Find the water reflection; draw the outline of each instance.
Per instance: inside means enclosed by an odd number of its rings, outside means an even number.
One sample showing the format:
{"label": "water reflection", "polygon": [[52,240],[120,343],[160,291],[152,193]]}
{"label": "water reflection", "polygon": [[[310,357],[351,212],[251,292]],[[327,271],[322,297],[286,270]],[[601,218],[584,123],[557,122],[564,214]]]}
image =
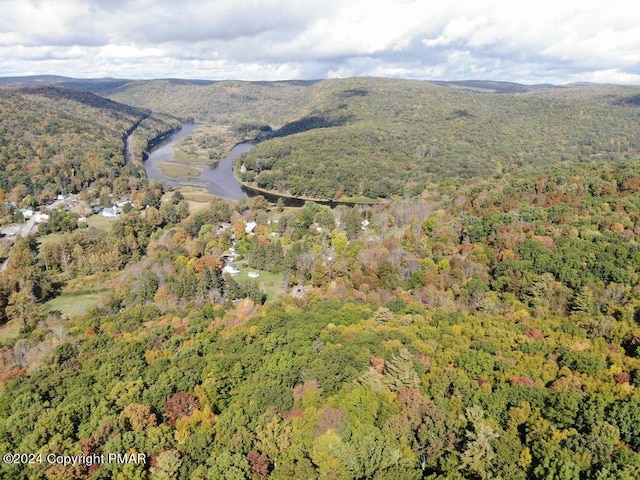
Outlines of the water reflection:
{"label": "water reflection", "polygon": [[242,143],[235,146],[228,155],[212,167],[206,164],[194,165],[203,169],[203,173],[197,178],[174,179],[164,176],[157,166],[158,163],[174,162],[174,146],[180,140],[193,134],[195,130],[194,124],[185,124],[180,130],[170,135],[157,146],[149,155],[145,163],[145,170],[150,181],[162,181],[175,187],[186,186],[201,186],[209,193],[221,197],[234,200],[252,195],[245,191],[244,187],[237,182],[233,174],[233,160],[253,147],[250,143]]}

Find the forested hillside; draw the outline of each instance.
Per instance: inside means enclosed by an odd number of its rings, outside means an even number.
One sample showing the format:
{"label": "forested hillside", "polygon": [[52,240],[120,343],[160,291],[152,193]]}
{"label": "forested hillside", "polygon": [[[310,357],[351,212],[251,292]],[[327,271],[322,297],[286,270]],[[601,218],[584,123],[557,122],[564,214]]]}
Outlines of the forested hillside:
{"label": "forested hillside", "polygon": [[256,147],[244,159],[243,180],[264,189],[300,196],[328,199],[359,198],[390,198],[416,194],[430,183],[438,183],[446,179],[468,179],[480,176],[497,175],[523,168],[538,167],[593,160],[616,161],[636,157],[640,151],[640,111],[636,104],[638,89],[573,87],[564,88],[534,88],[514,93],[495,93],[404,80],[357,79],[322,83],[314,87],[319,99],[308,114],[278,131],[275,138]]}
{"label": "forested hillside", "polygon": [[122,102],[201,121],[232,125],[241,131],[244,124],[248,130],[266,124],[276,130],[272,139],[253,149],[244,160],[241,179],[252,186],[296,196],[335,200],[392,198],[421,191],[427,184],[449,178],[469,178],[503,173],[532,166],[536,167],[591,160],[614,161],[633,158],[640,152],[640,111],[638,104],[640,88],[608,85],[530,86],[496,82],[432,82],[367,78],[356,78],[307,83],[281,82],[268,83],[234,82],[202,83],[170,81],[131,82],[111,91],[109,97]]}
{"label": "forested hillside", "polygon": [[[44,86],[34,86],[0,90],[0,189],[9,195],[13,201],[20,202],[27,196],[34,198],[34,203],[43,203],[59,194],[77,193],[91,186],[99,191],[103,187],[113,190],[129,191],[128,177],[140,178],[144,176],[139,162],[125,169],[124,138],[138,123],[150,115],[150,111],[120,104],[92,94],[60,87]],[[145,135],[142,128],[138,134],[143,144],[157,134],[151,132],[166,131],[180,125],[174,120],[152,118],[145,120],[145,125],[154,124]],[[138,147],[135,155],[140,156],[142,148]]]}
{"label": "forested hillside", "polygon": [[[284,125],[243,159],[247,171],[273,175],[278,189],[290,192],[295,180],[305,194],[330,197],[333,179],[339,177],[343,196],[389,197],[391,201],[375,205],[331,208],[310,201],[299,209],[269,204],[263,197],[205,200],[138,178],[126,211],[111,219],[93,215],[80,222],[76,213],[57,208],[36,234],[16,239],[0,278],[0,453],[33,455],[3,457],[0,479],[155,479],[632,480],[640,478],[640,167],[637,88],[595,85],[535,88],[488,82],[432,83],[373,79],[351,79],[296,86],[305,99],[294,116],[291,104],[262,110],[259,118],[247,117],[246,128],[262,126],[270,114]],[[32,99],[31,94],[0,91],[17,108],[3,112],[3,122],[17,122]],[[141,143],[175,120],[154,114],[140,124]],[[352,183],[388,188],[381,194],[349,189]],[[275,179],[294,158],[297,171]],[[32,146],[49,138],[45,132],[33,134]],[[224,88],[223,82],[187,88]],[[130,455],[110,462],[108,454]],[[98,110],[111,120],[110,108]],[[34,96],[47,107],[47,96]]]}
{"label": "forested hillside", "polygon": [[[640,446],[635,428],[640,420],[640,274],[638,161],[621,164],[576,164],[543,176],[513,176],[424,191],[422,196],[375,207],[330,209],[309,202],[302,209],[269,209],[262,198],[232,204],[219,200],[192,214],[179,194],[169,194],[159,206],[122,215],[108,233],[80,229],[43,243],[21,242],[19,258],[2,277],[6,318],[25,324],[20,336],[4,345],[0,402],[0,449],[10,452],[38,452],[81,456],[125,452],[146,454],[147,463],[61,466],[35,462],[27,467],[4,465],[5,478],[158,478],[523,479],[636,479],[640,473]],[[102,300],[88,314],[70,317],[59,311],[44,313],[27,300],[35,289],[62,282],[64,297],[74,303],[90,292],[101,292]],[[242,269],[261,272],[257,279],[230,276],[221,270],[232,242]],[[250,235],[245,228],[250,221],[258,223]],[[275,284],[263,284],[262,278],[280,278]]]}
{"label": "forested hillside", "polygon": [[277,127],[300,116],[311,99],[313,92],[309,87],[317,82],[294,81],[272,82],[242,82],[238,81],[206,82],[179,80],[152,80],[148,81],[132,81],[104,94],[110,98],[122,103],[169,114],[184,119],[193,119],[200,122],[210,122],[220,124],[240,124],[244,123],[267,124]]}

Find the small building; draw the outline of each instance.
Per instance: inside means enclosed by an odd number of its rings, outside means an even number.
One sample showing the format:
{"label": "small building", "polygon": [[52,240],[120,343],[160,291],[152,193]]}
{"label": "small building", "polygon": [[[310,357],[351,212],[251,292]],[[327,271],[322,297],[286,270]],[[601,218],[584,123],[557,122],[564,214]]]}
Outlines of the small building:
{"label": "small building", "polygon": [[252,234],[257,225],[257,223],[253,221],[250,221],[246,223],[245,228],[245,233],[247,234]]}
{"label": "small building", "polygon": [[120,210],[116,205],[112,205],[114,206],[108,208],[104,208],[101,212],[102,217],[116,217],[120,214]]}
{"label": "small building", "polygon": [[240,273],[240,269],[236,266],[232,264],[228,264],[227,266],[226,264],[222,270],[223,273],[227,273],[232,276],[236,276]]}
{"label": "small building", "polygon": [[290,295],[295,298],[300,298],[304,295],[305,291],[303,286],[298,284],[292,288]]}
{"label": "small building", "polygon": [[35,213],[34,219],[35,223],[44,223],[48,222],[49,218],[49,215],[41,213],[37,213],[36,215]]}
{"label": "small building", "polygon": [[216,233],[216,234],[220,234],[226,231],[232,227],[232,224],[227,222],[224,223],[223,223],[217,228]]}
{"label": "small building", "polygon": [[34,216],[34,212],[32,209],[28,208],[21,208],[20,211],[25,219],[29,219]]}
{"label": "small building", "polygon": [[259,276],[259,272],[253,271],[249,271],[248,273],[248,277],[251,278],[258,278]]}

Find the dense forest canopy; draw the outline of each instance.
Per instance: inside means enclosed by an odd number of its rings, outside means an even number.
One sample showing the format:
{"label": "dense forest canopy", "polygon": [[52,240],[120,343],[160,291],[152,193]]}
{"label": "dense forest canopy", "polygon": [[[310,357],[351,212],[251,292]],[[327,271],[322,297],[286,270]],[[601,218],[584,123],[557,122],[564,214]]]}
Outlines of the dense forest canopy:
{"label": "dense forest canopy", "polygon": [[104,93],[107,97],[122,103],[151,109],[156,112],[162,112],[184,119],[193,119],[197,121],[224,124],[247,122],[261,122],[274,126],[279,126],[288,121],[295,120],[310,102],[314,94],[312,87],[316,82],[293,81],[273,82],[245,82],[235,81],[213,82],[201,82],[174,80],[151,80],[130,82]]}
{"label": "dense forest canopy", "polygon": [[[0,465],[1,479],[386,479],[633,480],[640,476],[640,158],[637,149],[637,88],[616,86],[527,87],[489,82],[433,83],[374,79],[349,79],[290,86],[306,101],[270,110],[282,127],[242,160],[249,171],[274,174],[275,190],[292,191],[275,176],[296,158],[301,194],[331,196],[332,180],[339,177],[343,195],[367,195],[365,191],[348,192],[349,181],[386,187],[392,201],[374,205],[330,208],[310,201],[295,209],[257,197],[235,201],[202,199],[143,180],[132,190],[127,211],[108,221],[95,215],[80,223],[74,212],[56,209],[36,234],[14,240],[0,283],[0,452],[35,454],[33,463]],[[172,82],[182,88],[203,92],[213,88],[282,89],[283,85]],[[276,123],[241,112],[231,121],[257,127]],[[150,115],[140,124],[142,139],[160,131]],[[144,457],[143,462],[95,460],[113,453]],[[155,81],[118,85],[120,91],[155,88]],[[27,94],[1,91],[16,106],[32,100]],[[3,123],[17,122],[24,112],[3,110]],[[46,460],[49,454],[77,459],[67,466]],[[185,95],[164,110],[184,108]],[[353,164],[357,169],[344,179],[338,175]],[[171,124],[171,117],[152,117]]]}
{"label": "dense forest canopy", "polygon": [[635,158],[640,150],[638,95],[640,88],[609,85],[528,86],[496,82],[433,82],[368,78],[302,83],[217,82],[207,85],[166,81],[133,82],[120,86],[107,95],[117,101],[204,121],[239,125],[246,122],[273,126],[273,139],[254,148],[244,160],[241,179],[253,186],[296,196],[327,199],[374,199],[415,194],[427,184],[447,178],[469,178],[503,173],[532,165],[538,167],[578,161],[612,161]]}
{"label": "dense forest canopy", "polygon": [[[126,177],[141,178],[144,174],[140,165],[142,152],[149,139],[180,125],[176,120],[151,114],[150,110],[127,106],[89,93],[62,87],[41,85],[0,89],[0,189],[9,195],[16,188],[12,200],[19,202],[28,194],[41,203],[60,194],[77,193],[92,187],[98,190],[105,187],[114,190],[131,191]],[[125,170],[124,139],[141,121],[143,125],[135,132],[138,138],[133,160],[138,160]]]}
{"label": "dense forest canopy", "polygon": [[[334,199],[363,196],[373,199],[399,197],[419,191],[427,184],[448,179],[467,179],[507,172],[524,167],[545,167],[566,162],[597,160],[612,161],[635,158],[640,150],[640,108],[618,97],[601,101],[573,96],[556,96],[553,89],[527,91],[523,93],[488,93],[418,82],[360,79],[349,82],[339,81],[317,85],[322,91],[322,100],[304,117],[285,126],[275,134],[276,138],[253,149],[244,160],[242,179],[267,190],[282,191],[298,196]],[[308,183],[308,178],[323,179]]]}

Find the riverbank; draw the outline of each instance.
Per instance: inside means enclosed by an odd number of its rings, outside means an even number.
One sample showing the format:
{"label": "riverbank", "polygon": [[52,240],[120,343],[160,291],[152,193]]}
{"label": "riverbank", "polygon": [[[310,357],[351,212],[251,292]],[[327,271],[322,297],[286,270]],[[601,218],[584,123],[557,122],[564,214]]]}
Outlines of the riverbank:
{"label": "riverbank", "polygon": [[177,119],[164,115],[160,115],[151,113],[141,119],[129,128],[123,137],[125,166],[132,164],[138,168],[142,169],[145,161],[146,161],[150,152],[169,137],[174,134],[182,128],[182,126]]}
{"label": "riverbank", "polygon": [[298,197],[276,192],[270,191],[253,186],[242,181],[236,176],[236,181],[246,190],[252,192],[251,196],[262,195],[268,202],[275,203],[281,198],[287,206],[302,206],[306,202],[312,202],[333,207],[341,205],[347,206],[366,205],[378,205],[388,203],[391,201],[386,199],[377,201],[373,200],[341,200],[321,199],[310,197]]}
{"label": "riverbank", "polygon": [[173,179],[191,179],[198,178],[203,173],[205,166],[184,164],[177,162],[160,162],[156,164],[161,173],[167,177]]}
{"label": "riverbank", "polygon": [[[337,200],[306,197],[298,197],[279,192],[268,191],[244,182],[237,175],[233,164],[234,160],[250,150],[257,142],[247,141],[236,144],[226,156],[213,165],[178,162],[174,161],[176,153],[174,148],[177,142],[186,137],[193,135],[196,127],[192,124],[184,124],[181,128],[164,135],[154,143],[154,147],[149,150],[144,166],[149,181],[163,181],[174,188],[189,187],[201,187],[208,193],[220,197],[235,200],[245,197],[263,196],[267,201],[275,203],[281,198],[286,206],[295,207],[300,207],[306,202],[313,202],[334,207],[340,205],[350,206],[361,205],[374,205],[386,203],[388,201],[378,200],[343,199]],[[195,167],[203,171],[196,177],[195,172],[189,171],[190,175],[176,175],[176,169],[182,172],[190,167]],[[174,165],[173,172],[166,171],[169,165]]]}

